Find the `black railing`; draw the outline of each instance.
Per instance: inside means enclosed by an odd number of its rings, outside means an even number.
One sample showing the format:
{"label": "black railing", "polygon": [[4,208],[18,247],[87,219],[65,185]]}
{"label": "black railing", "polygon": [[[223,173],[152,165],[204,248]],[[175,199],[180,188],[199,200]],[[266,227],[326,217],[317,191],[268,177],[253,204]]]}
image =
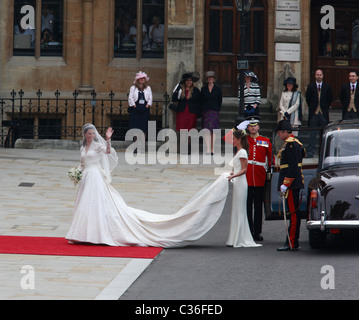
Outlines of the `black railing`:
{"label": "black railing", "polygon": [[[126,133],[129,127],[128,99],[116,99],[113,90],[108,94],[108,98],[97,98],[97,93],[93,90],[89,96],[82,97],[76,89],[72,94],[72,97],[61,98],[61,93],[57,90],[52,98],[48,97],[43,97],[43,92],[39,89],[33,97],[26,97],[22,89],[17,93],[13,89],[9,98],[0,97],[0,147],[14,147],[15,142],[18,138],[27,139],[59,139],[78,140],[82,138],[82,126],[86,123],[93,123],[102,135],[108,126],[112,126],[114,130],[113,140],[124,140]],[[168,113],[169,96],[167,93],[163,95],[163,100],[154,100],[150,112],[150,121],[156,121],[157,130],[168,127]]]}

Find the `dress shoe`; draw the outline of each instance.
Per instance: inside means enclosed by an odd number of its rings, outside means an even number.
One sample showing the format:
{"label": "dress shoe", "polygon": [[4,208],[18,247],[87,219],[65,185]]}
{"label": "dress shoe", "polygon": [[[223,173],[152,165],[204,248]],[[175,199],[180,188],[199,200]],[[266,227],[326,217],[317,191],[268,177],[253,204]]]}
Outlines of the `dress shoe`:
{"label": "dress shoe", "polygon": [[255,241],[263,241],[263,238],[261,234],[257,234],[259,235],[254,235],[253,238]]}
{"label": "dress shoe", "polygon": [[277,251],[299,251],[299,247],[295,248],[290,248],[290,246],[286,245],[282,246],[284,247],[277,248]]}

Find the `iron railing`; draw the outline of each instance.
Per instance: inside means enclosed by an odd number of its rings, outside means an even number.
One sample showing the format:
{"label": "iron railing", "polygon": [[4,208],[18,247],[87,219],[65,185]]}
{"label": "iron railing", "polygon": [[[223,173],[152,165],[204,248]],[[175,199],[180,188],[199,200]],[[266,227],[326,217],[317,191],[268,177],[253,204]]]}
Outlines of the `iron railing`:
{"label": "iron railing", "polygon": [[[43,93],[40,89],[31,97],[26,97],[24,90],[17,92],[13,89],[9,98],[0,97],[0,147],[14,147],[15,143],[18,138],[27,139],[57,139],[80,140],[82,137],[82,126],[86,123],[93,123],[102,135],[108,126],[112,126],[114,130],[113,140],[124,140],[126,133],[129,127],[128,99],[116,99],[113,90],[108,94],[108,98],[97,98],[97,94],[94,90],[88,95],[84,97],[76,90],[72,93],[72,97],[61,98],[61,94],[58,90],[54,93],[54,97],[43,97]],[[156,121],[157,130],[168,127],[168,112],[169,96],[167,93],[163,95],[163,100],[155,100],[150,111],[150,121]]]}

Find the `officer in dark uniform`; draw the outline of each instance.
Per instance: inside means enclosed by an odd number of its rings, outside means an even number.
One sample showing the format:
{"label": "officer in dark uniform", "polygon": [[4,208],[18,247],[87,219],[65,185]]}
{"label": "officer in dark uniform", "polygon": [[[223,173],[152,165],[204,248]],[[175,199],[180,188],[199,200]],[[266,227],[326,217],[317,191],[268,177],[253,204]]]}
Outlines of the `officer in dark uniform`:
{"label": "officer in dark uniform", "polygon": [[288,235],[284,246],[277,249],[278,251],[299,250],[299,236],[301,219],[299,210],[300,204],[299,196],[300,194],[300,189],[304,189],[304,179],[302,167],[302,161],[305,156],[305,150],[301,142],[292,135],[293,128],[288,120],[283,120],[279,122],[276,130],[279,137],[284,143],[277,156],[280,163],[280,170],[278,182],[278,190],[286,197],[288,210],[290,214],[290,223],[288,229]]}

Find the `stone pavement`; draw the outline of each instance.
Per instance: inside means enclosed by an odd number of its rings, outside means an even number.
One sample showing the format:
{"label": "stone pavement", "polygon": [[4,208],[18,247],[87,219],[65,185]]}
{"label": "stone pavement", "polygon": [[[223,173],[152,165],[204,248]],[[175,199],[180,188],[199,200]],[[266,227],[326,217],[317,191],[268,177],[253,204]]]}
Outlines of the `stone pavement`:
{"label": "stone pavement", "polygon": [[[76,189],[67,176],[67,170],[79,164],[79,151],[67,150],[13,149],[0,149],[0,235],[37,236],[64,237],[70,225]],[[110,258],[30,255],[0,254],[0,300],[17,299],[118,299],[146,268],[151,263],[151,259]],[[177,164],[140,164],[130,165],[126,163],[125,152],[118,152],[119,163],[113,172],[112,183],[130,206],[161,214],[174,213],[184,204],[203,186],[216,179],[218,174],[225,169],[217,165],[182,164],[178,159]],[[35,275],[34,288],[22,289],[22,280],[26,273],[25,266],[32,266]]]}

